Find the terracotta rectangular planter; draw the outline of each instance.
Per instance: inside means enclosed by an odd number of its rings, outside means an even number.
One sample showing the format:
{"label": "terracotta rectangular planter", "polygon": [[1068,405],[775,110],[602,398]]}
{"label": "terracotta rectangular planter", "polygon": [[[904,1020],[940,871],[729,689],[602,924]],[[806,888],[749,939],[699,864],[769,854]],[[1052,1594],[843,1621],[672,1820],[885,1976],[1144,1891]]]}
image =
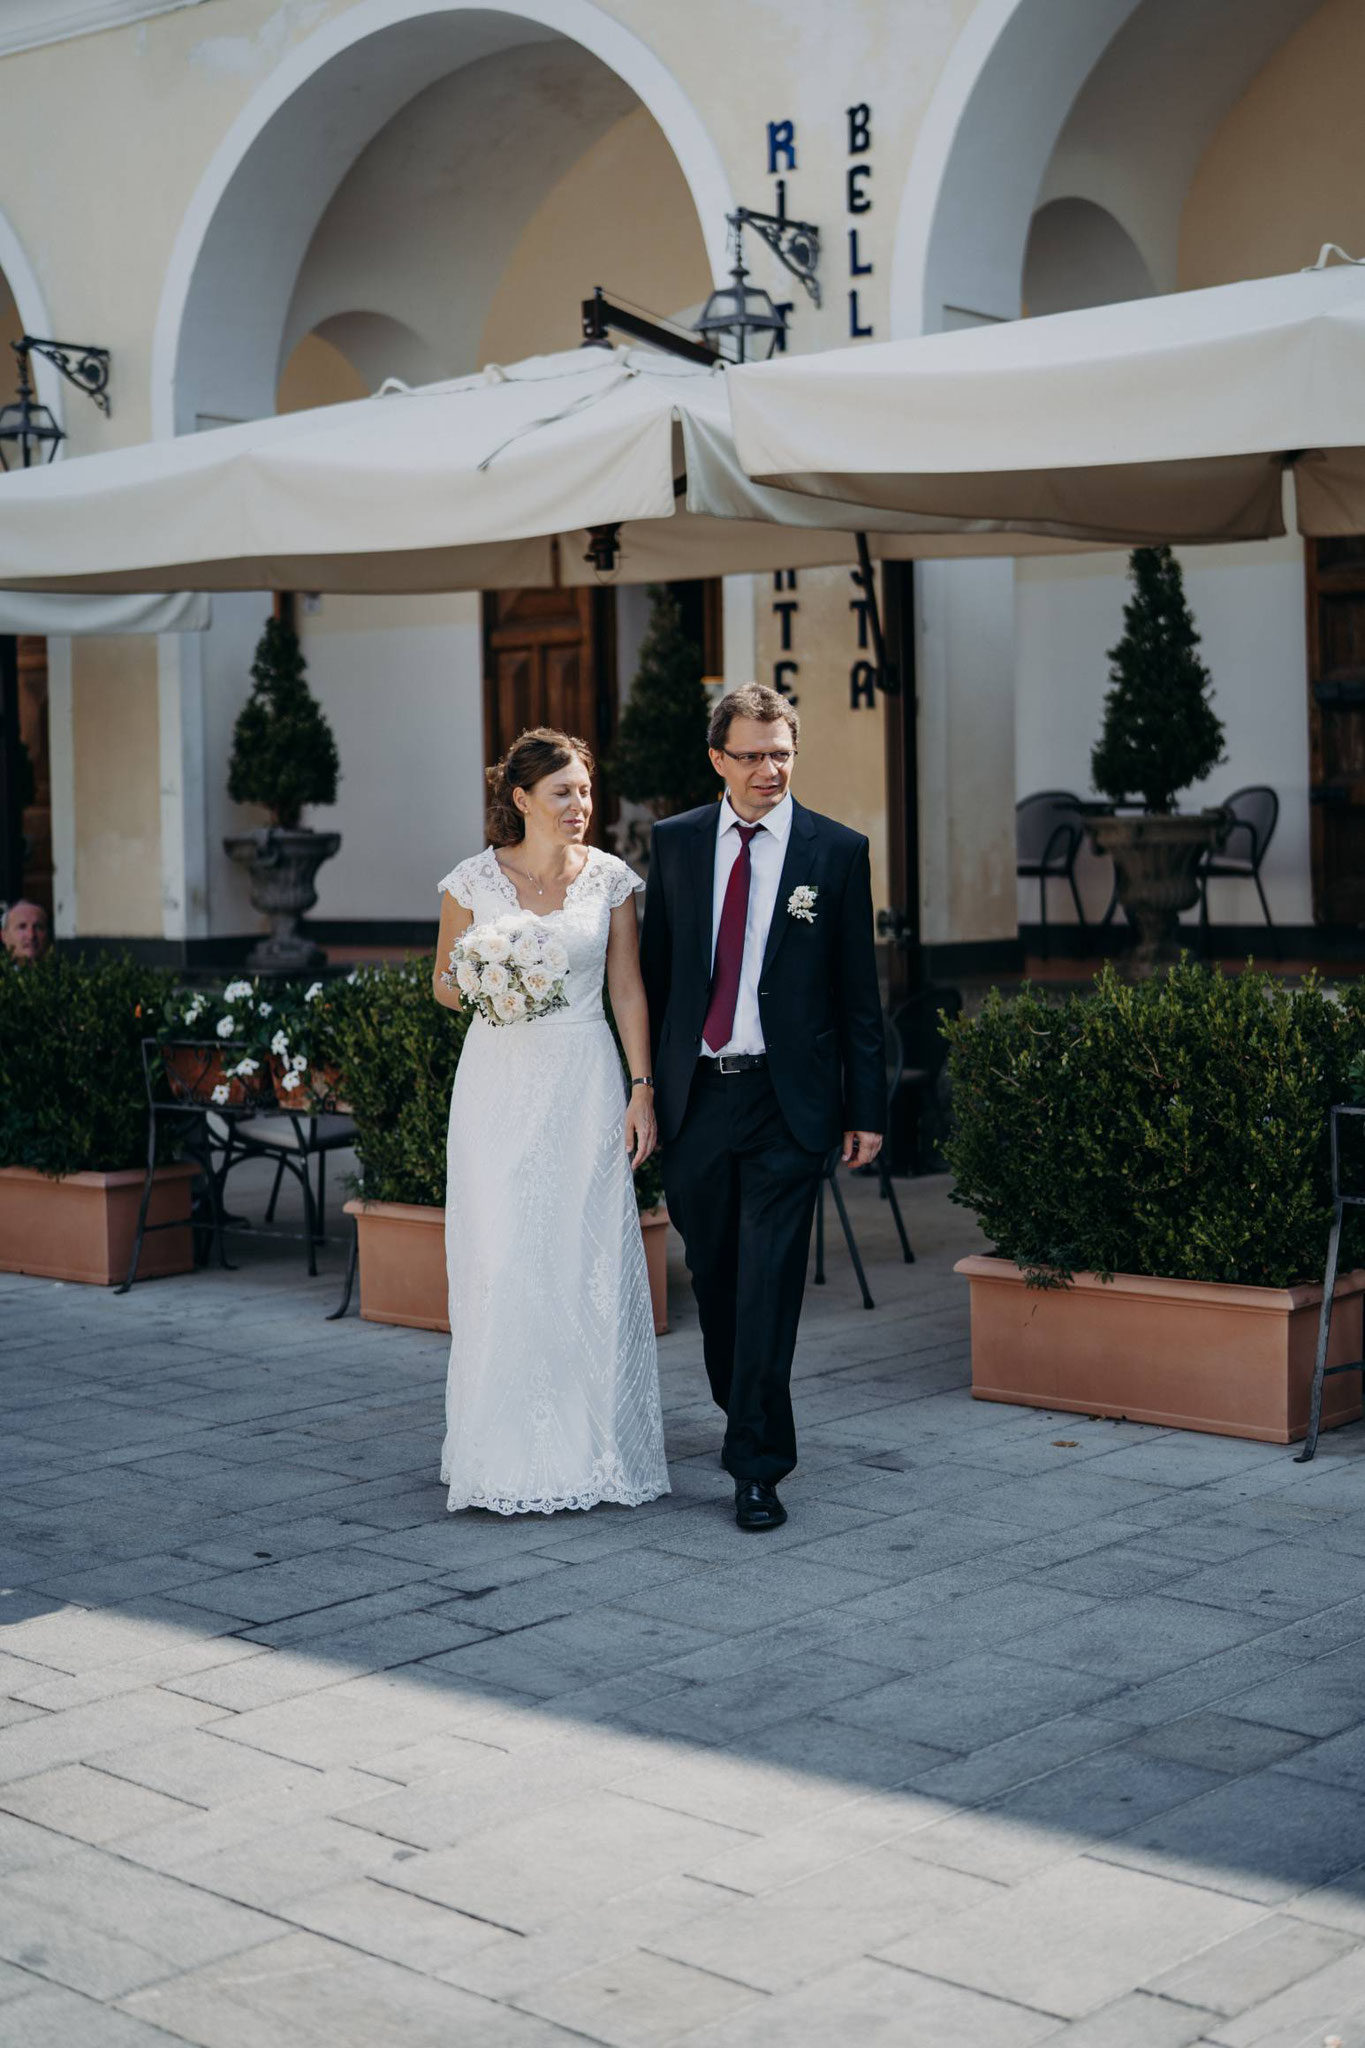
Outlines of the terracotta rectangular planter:
{"label": "terracotta rectangular planter", "polygon": [[345,1203],[345,1213],[355,1217],[359,1238],[360,1314],[364,1320],[436,1331],[449,1332],[444,1232],[445,1207],[356,1200]]}
{"label": "terracotta rectangular planter", "polygon": [[647,1264],[655,1333],[661,1335],[669,1332],[667,1277],[667,1253],[670,1218],[663,1205],[640,1212],[640,1221]]}
{"label": "terracotta rectangular planter", "polygon": [[[444,1235],[445,1208],[354,1200],[345,1203],[345,1213],[355,1217],[359,1234],[360,1314],[364,1320],[449,1332]],[[667,1332],[667,1243],[669,1218],[664,1208],[643,1212],[641,1219],[656,1335]]]}
{"label": "terracotta rectangular planter", "polygon": [[[976,1398],[1288,1444],[1305,1436],[1322,1289],[1316,1286],[1276,1289],[1121,1275],[1106,1283],[1093,1274],[1077,1273],[1068,1288],[1030,1288],[1020,1268],[1005,1259],[969,1255],[954,1267],[970,1281],[971,1301],[972,1394]],[[1336,1290],[1328,1364],[1360,1358],[1365,1270],[1340,1277]],[[1361,1379],[1344,1374],[1325,1381],[1322,1426],[1329,1428],[1361,1417]]]}
{"label": "terracotta rectangular planter", "polygon": [[[123,1282],[129,1267],[144,1176],[142,1169],[113,1172],[82,1172],[54,1179],[28,1168],[0,1167],[0,1270],[104,1286]],[[148,1223],[185,1221],[185,1228],[150,1232],[144,1239],[138,1277],[144,1279],[188,1272],[193,1268],[193,1245],[189,1222],[192,1183],[198,1169],[189,1162],[158,1168],[148,1211]]]}

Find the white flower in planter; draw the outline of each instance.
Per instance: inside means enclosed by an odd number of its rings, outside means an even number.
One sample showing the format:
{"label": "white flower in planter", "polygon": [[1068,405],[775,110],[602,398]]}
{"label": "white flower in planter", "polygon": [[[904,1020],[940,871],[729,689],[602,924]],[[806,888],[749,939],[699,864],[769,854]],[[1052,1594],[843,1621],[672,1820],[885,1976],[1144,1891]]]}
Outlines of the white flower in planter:
{"label": "white flower in planter", "polygon": [[323,993],[323,985],[321,981],[316,981],[306,990],[304,1000],[311,1003]]}
{"label": "white flower in planter", "polygon": [[213,1088],[211,1098],[214,1103],[221,1106],[227,1104],[231,1095],[231,1087],[225,1083],[220,1083]]}
{"label": "white flower in planter", "polygon": [[301,1075],[299,1071],[292,1069],[282,1077],[281,1086],[287,1092],[295,1089],[301,1085]]}
{"label": "white flower in planter", "polygon": [[235,1075],[241,1077],[249,1077],[257,1072],[260,1064],[257,1060],[244,1056],[231,1071]]}
{"label": "white flower in planter", "polygon": [[249,1000],[253,994],[253,985],[248,981],[238,979],[228,984],[224,991],[224,1001],[230,1004],[242,1000]]}
{"label": "white flower in planter", "polygon": [[232,1037],[238,1027],[234,1016],[228,1015],[220,1019],[216,1028],[217,1034],[221,1039],[228,1039]]}
{"label": "white flower in planter", "polygon": [[787,915],[813,924],[816,916],[816,902],[818,891],[814,885],[800,885],[792,891],[787,903]]}
{"label": "white flower in planter", "polygon": [[291,1056],[289,1060],[290,1070],[296,1074],[301,1074],[307,1069],[308,1063],[306,1055],[301,1054]]}
{"label": "white flower in planter", "polygon": [[273,1013],[273,1007],[269,1002],[262,1001],[257,1006],[259,1015],[263,1017],[267,1017]]}
{"label": "white flower in planter", "polygon": [[285,1058],[289,1056],[289,1045],[284,1029],[278,1029],[271,1040],[271,1052],[278,1057]]}

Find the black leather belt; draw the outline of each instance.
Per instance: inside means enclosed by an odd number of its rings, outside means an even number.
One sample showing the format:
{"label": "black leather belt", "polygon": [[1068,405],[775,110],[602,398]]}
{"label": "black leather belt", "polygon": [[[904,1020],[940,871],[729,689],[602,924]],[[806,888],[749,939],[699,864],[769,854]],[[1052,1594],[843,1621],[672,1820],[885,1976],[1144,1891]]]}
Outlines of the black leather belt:
{"label": "black leather belt", "polygon": [[730,1075],[762,1069],[768,1064],[766,1054],[740,1054],[736,1055],[703,1056],[702,1065],[722,1075]]}

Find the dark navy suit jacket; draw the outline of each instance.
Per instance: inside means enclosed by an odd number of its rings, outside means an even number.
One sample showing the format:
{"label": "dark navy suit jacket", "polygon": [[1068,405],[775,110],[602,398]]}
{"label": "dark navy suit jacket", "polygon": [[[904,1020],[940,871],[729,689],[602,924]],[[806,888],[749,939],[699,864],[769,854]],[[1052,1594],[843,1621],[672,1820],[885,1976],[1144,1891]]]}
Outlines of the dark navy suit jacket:
{"label": "dark navy suit jacket", "polygon": [[[885,1054],[873,932],[868,839],[793,801],[792,824],[760,974],[759,1007],[771,1079],[782,1114],[796,1140],[809,1150],[825,1152],[849,1129],[884,1132],[886,1120]],[[641,943],[642,965],[650,1011],[657,1114],[663,1143],[678,1134],[699,1060],[711,975],[714,878],[719,806],[710,804],[655,824]],[[813,922],[789,914],[788,901],[800,884],[815,889]]]}

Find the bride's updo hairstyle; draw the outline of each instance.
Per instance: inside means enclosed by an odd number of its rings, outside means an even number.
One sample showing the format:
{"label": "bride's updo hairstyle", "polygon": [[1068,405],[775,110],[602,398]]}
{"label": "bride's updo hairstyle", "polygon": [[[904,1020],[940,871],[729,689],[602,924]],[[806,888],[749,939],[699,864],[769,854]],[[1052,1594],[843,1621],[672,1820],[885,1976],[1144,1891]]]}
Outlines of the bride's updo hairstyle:
{"label": "bride's updo hairstyle", "polygon": [[525,818],[514,802],[513,790],[529,791],[538,783],[578,758],[591,776],[594,769],[594,758],[583,740],[556,729],[541,727],[523,731],[502,759],[487,770],[489,839],[493,846],[508,846],[521,841],[525,835]]}

